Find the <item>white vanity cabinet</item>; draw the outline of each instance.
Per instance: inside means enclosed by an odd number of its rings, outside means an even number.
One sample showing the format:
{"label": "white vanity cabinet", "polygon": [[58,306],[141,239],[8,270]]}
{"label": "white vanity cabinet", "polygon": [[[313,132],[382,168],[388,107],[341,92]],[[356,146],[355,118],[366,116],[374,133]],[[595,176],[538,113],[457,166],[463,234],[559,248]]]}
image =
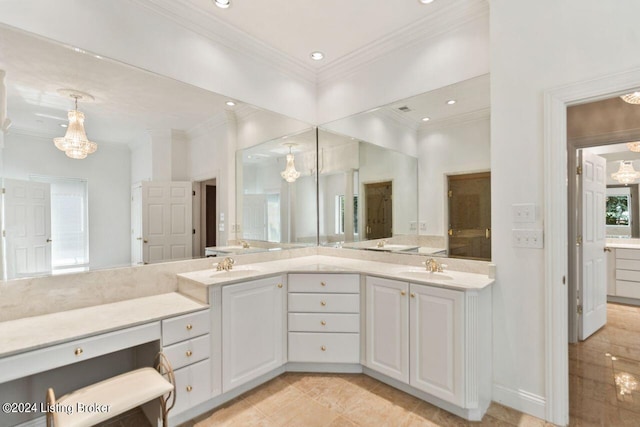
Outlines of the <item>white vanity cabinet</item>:
{"label": "white vanity cabinet", "polygon": [[277,276],[222,287],[222,391],[226,392],[250,381],[285,364],[286,333],[286,302],[287,288],[284,276]]}
{"label": "white vanity cabinet", "polygon": [[366,284],[366,367],[370,369],[464,410],[457,413],[470,419],[482,416],[491,401],[491,294],[489,289],[464,291],[367,276]]}
{"label": "white vanity cabinet", "polygon": [[212,394],[212,380],[210,354],[211,343],[210,338],[211,321],[209,309],[202,311],[168,319],[162,320],[162,338],[163,352],[171,364],[174,371],[176,383],[176,403],[170,415],[179,414],[209,399]]}
{"label": "white vanity cabinet", "polygon": [[616,248],[615,253],[615,296],[626,298],[640,299],[640,249]]}
{"label": "white vanity cabinet", "polygon": [[360,360],[360,297],[359,293],[360,283],[359,274],[300,273],[289,274],[288,315],[288,362],[317,363],[346,363],[357,364]]}

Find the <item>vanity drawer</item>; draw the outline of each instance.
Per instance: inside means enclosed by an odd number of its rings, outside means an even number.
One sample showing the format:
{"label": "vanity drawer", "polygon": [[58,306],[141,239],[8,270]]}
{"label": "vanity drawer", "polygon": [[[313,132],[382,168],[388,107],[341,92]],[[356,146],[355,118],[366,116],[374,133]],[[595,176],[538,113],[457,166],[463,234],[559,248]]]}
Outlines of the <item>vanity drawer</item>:
{"label": "vanity drawer", "polygon": [[8,357],[0,358],[0,384],[14,379],[28,376],[32,374],[67,365],[135,346],[160,339],[160,321],[90,337],[23,353]]}
{"label": "vanity drawer", "polygon": [[640,260],[618,259],[616,260],[615,261],[615,268],[618,269],[625,270],[640,271]]}
{"label": "vanity drawer", "polygon": [[358,294],[323,294],[301,293],[288,293],[288,306],[289,312],[318,312],[341,313],[359,313],[360,297]]}
{"label": "vanity drawer", "polygon": [[289,274],[288,281],[289,292],[310,293],[359,293],[360,278],[359,274],[315,274]]}
{"label": "vanity drawer", "polygon": [[170,415],[182,412],[191,408],[209,399],[212,393],[211,376],[211,367],[210,358],[203,361],[174,371],[176,384],[176,403],[173,409],[171,410]]}
{"label": "vanity drawer", "polygon": [[640,299],[640,283],[636,282],[632,282],[626,281],[616,280],[616,296],[623,297]]}
{"label": "vanity drawer", "polygon": [[162,321],[162,342],[164,347],[185,340],[205,334],[210,333],[210,317],[209,310],[204,310],[198,312],[185,315],[168,319]]}
{"label": "vanity drawer", "polygon": [[616,269],[616,278],[619,282],[620,280],[625,281],[640,282],[640,271],[626,270],[624,270]]}
{"label": "vanity drawer", "polygon": [[202,336],[175,344],[164,348],[163,351],[174,370],[178,369],[193,363],[206,359],[210,357],[210,335],[208,334]]}
{"label": "vanity drawer", "polygon": [[623,259],[640,260],[640,250],[636,249],[627,249],[617,248],[615,251],[616,259]]}
{"label": "vanity drawer", "polygon": [[289,344],[288,361],[293,362],[338,363],[359,363],[359,353],[360,335],[356,333],[305,333],[291,332],[288,336]]}
{"label": "vanity drawer", "polygon": [[347,332],[358,333],[360,325],[360,314],[314,313],[290,313],[288,316],[288,323],[289,331],[296,332]]}

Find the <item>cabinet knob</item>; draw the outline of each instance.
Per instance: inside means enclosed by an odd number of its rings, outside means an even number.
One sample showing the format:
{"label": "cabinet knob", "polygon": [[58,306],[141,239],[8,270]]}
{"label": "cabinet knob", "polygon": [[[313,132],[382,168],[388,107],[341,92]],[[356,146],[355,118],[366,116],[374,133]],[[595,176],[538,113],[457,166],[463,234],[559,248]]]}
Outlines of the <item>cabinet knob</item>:
{"label": "cabinet knob", "polygon": [[190,350],[186,351],[186,355],[187,357],[191,357],[193,353],[191,352],[193,351]]}
{"label": "cabinet knob", "polygon": [[326,346],[322,345],[324,346],[321,346],[321,350],[324,351],[326,351]]}
{"label": "cabinet knob", "polygon": [[186,391],[189,392],[191,392],[193,388],[192,389],[192,385],[191,387],[190,385],[186,387]]}
{"label": "cabinet knob", "polygon": [[321,306],[326,306],[326,302],[325,301],[321,301]]}
{"label": "cabinet knob", "polygon": [[325,287],[326,285],[326,283],[325,282],[321,282],[321,286]]}
{"label": "cabinet knob", "polygon": [[280,282],[277,286],[278,288],[282,288],[283,286],[282,282],[281,284]]}
{"label": "cabinet knob", "polygon": [[406,291],[402,290],[401,293],[402,296],[406,295]]}
{"label": "cabinet knob", "polygon": [[410,294],[411,298],[415,298],[415,293],[412,293]]}
{"label": "cabinet knob", "polygon": [[322,324],[320,325],[324,325],[322,326],[326,325],[326,321],[322,320],[320,323]]}
{"label": "cabinet knob", "polygon": [[193,328],[192,324],[187,324],[186,327],[187,330],[192,330]]}
{"label": "cabinet knob", "polygon": [[83,349],[79,347],[80,348],[76,348],[74,352],[76,356],[78,356],[82,354],[83,354]]}

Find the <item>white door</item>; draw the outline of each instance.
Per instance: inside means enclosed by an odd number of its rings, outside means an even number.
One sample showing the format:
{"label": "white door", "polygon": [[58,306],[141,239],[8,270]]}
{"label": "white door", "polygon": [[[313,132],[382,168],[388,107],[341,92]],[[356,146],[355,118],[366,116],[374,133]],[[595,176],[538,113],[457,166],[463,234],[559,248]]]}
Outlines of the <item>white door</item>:
{"label": "white door", "polygon": [[175,259],[192,258],[192,184],[188,182],[161,182],[143,181],[142,187],[143,262],[152,263]]}
{"label": "white door", "polygon": [[46,183],[19,180],[5,179],[5,221],[7,264],[7,279],[43,274],[50,274],[52,269],[51,250],[51,201],[50,185]]}
{"label": "white door", "polygon": [[464,400],[464,293],[460,291],[410,284],[410,385],[441,399],[459,406],[463,406]]}
{"label": "white door", "polygon": [[138,185],[131,188],[131,261],[132,265],[143,264],[143,243],[142,210],[142,185]]}
{"label": "white door", "polygon": [[243,200],[243,213],[242,236],[244,239],[253,240],[259,240],[266,241],[268,237],[267,232],[267,196],[263,194],[256,194],[254,195],[244,195]]}
{"label": "white door", "polygon": [[223,393],[228,391],[279,367],[284,363],[285,347],[286,304],[287,289],[283,277],[280,276],[233,285],[224,286],[222,290],[222,377]]}
{"label": "white door", "polygon": [[578,202],[579,222],[579,232],[582,242],[578,247],[578,307],[582,309],[582,317],[578,322],[578,336],[580,340],[584,340],[606,324],[606,296],[607,292],[606,275],[606,259],[604,250],[606,241],[605,226],[606,186],[606,159],[596,155],[580,150],[579,155],[579,162],[582,167],[582,173],[579,177]]}
{"label": "white door", "polygon": [[405,383],[409,383],[409,283],[367,276],[366,281],[366,355],[367,367]]}

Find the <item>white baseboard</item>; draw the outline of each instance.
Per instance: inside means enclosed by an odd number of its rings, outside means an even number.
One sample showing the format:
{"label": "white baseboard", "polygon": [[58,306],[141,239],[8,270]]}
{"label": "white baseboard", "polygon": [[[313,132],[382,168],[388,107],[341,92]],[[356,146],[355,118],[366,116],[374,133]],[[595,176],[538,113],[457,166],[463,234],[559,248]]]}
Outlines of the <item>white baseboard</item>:
{"label": "white baseboard", "polygon": [[544,397],[522,390],[514,390],[498,384],[493,384],[493,401],[512,408],[524,413],[543,419],[545,419],[546,409],[546,400]]}

